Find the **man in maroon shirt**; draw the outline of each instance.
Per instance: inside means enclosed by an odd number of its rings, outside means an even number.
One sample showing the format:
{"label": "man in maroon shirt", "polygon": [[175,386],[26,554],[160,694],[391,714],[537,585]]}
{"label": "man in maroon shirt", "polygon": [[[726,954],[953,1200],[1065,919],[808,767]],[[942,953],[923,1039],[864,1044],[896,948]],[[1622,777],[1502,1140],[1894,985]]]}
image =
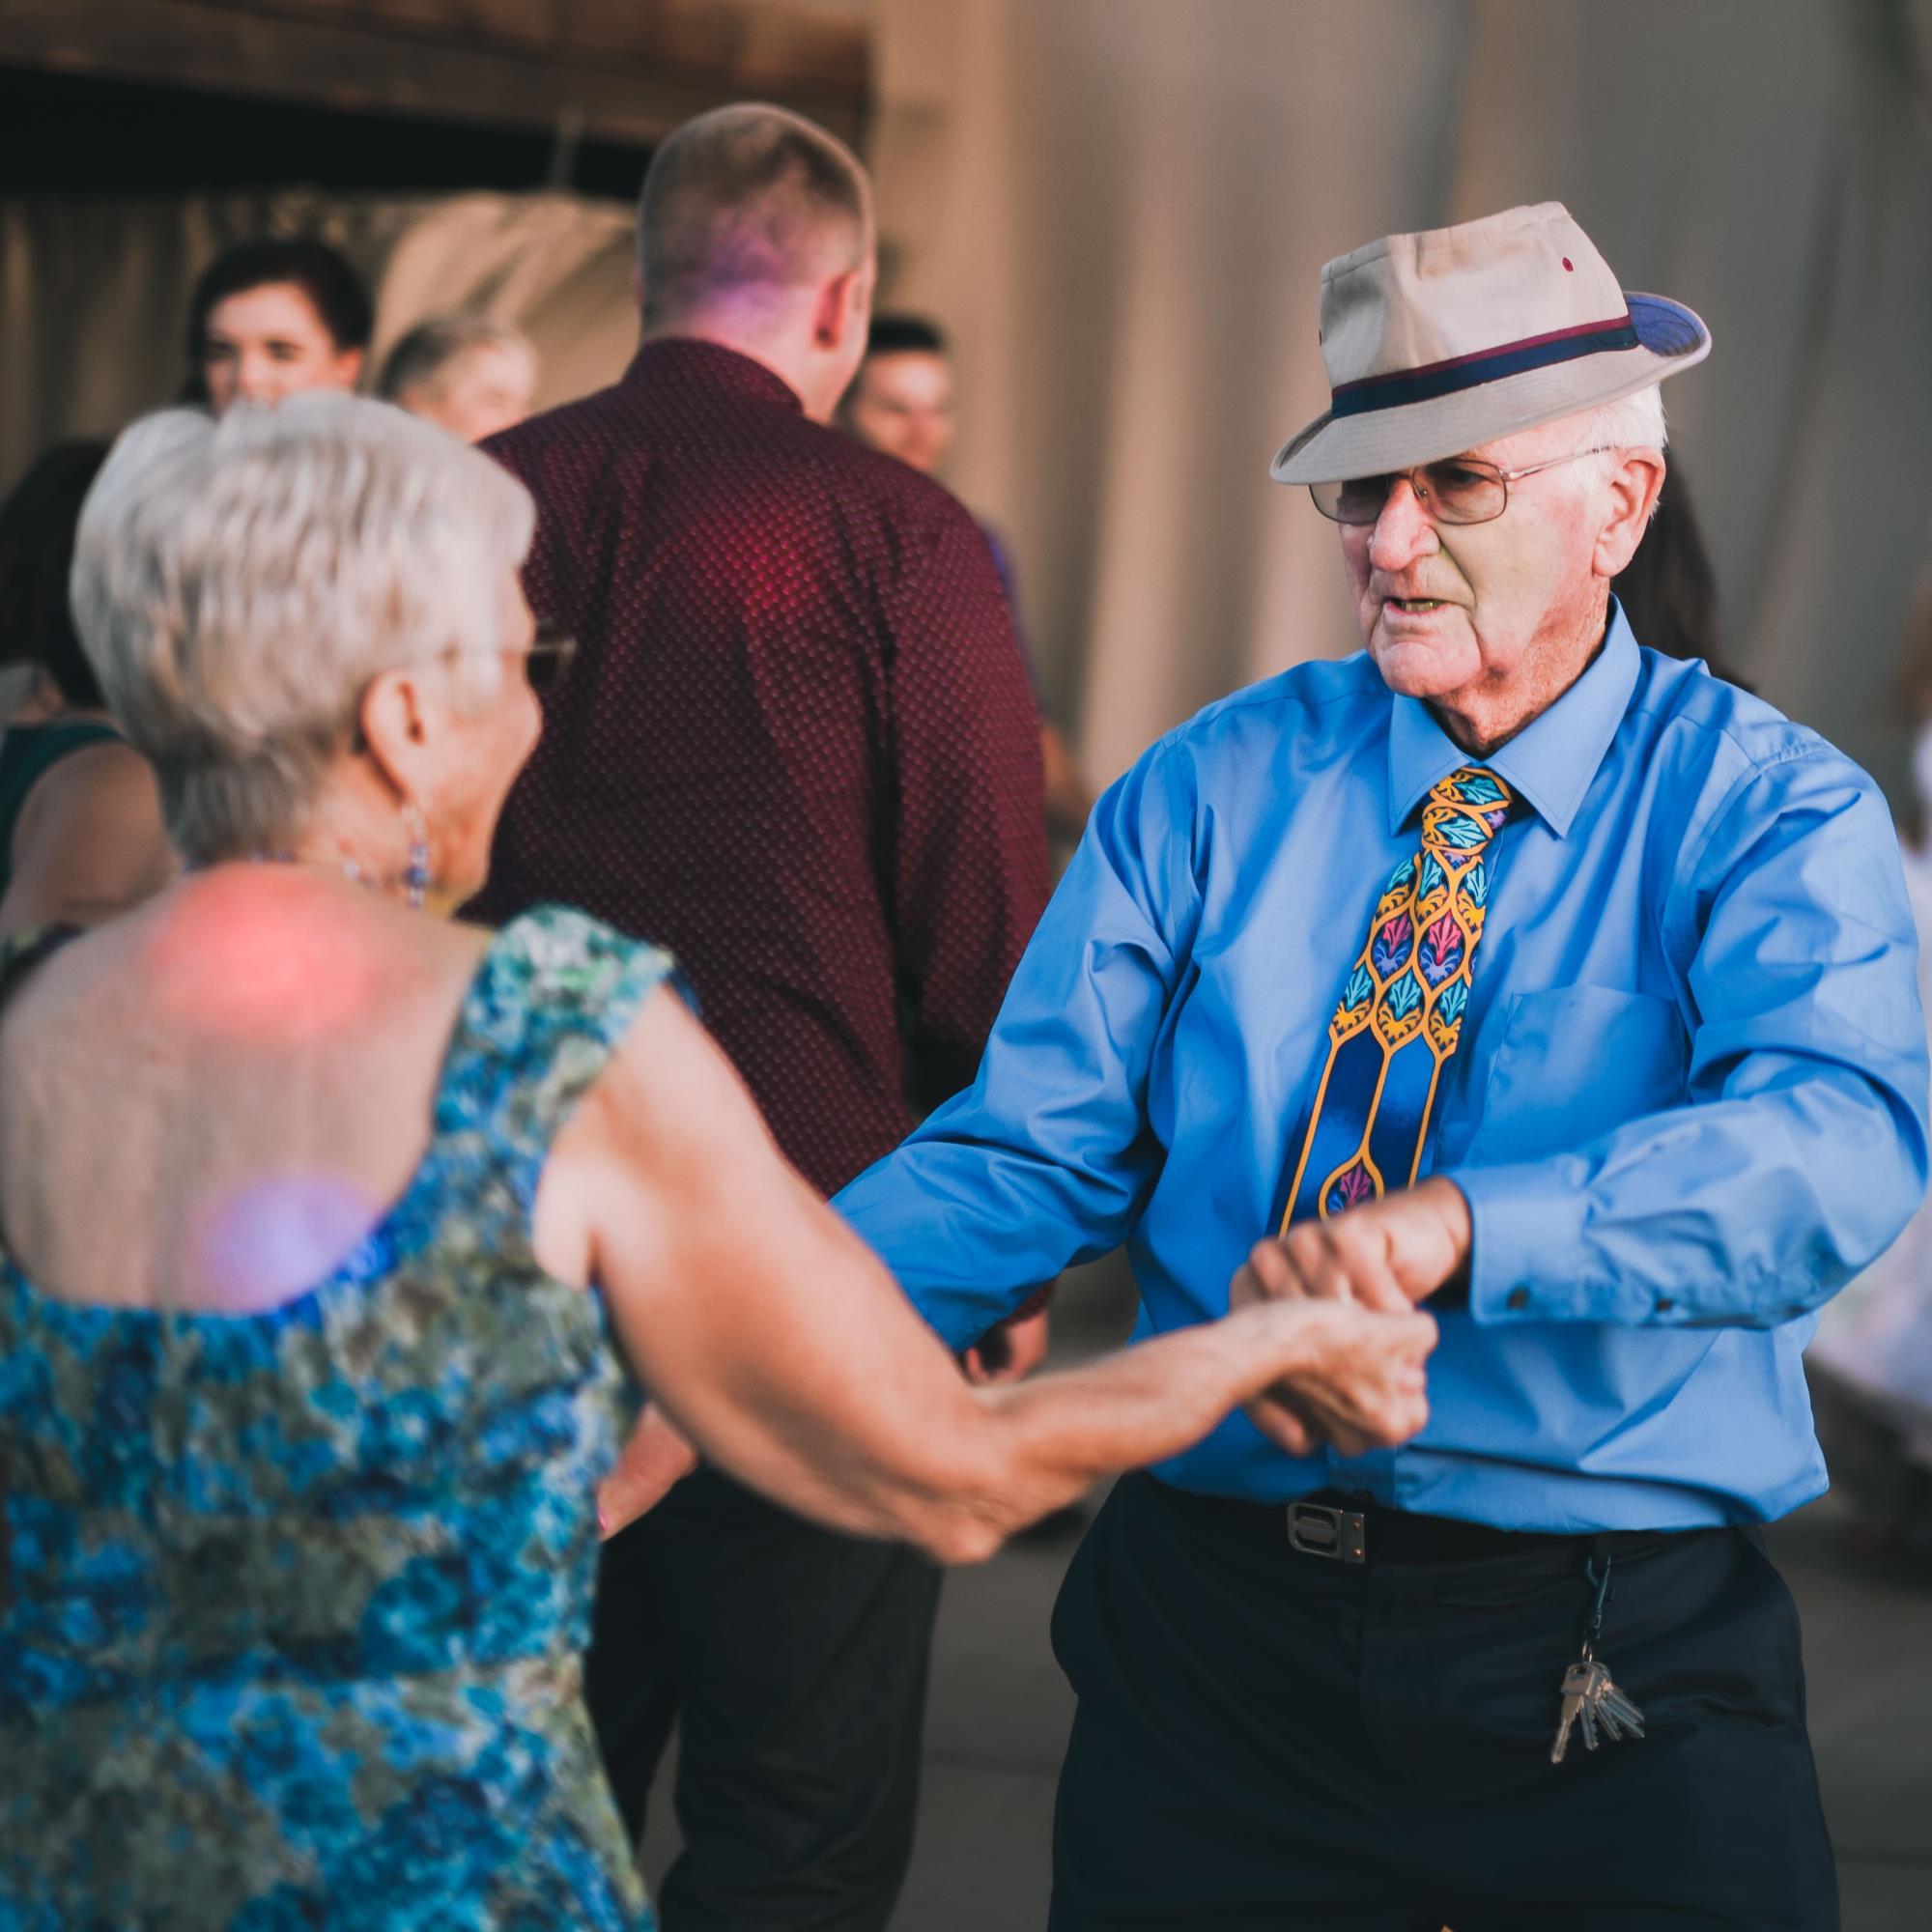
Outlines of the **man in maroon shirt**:
{"label": "man in maroon shirt", "polygon": [[[1046,893],[1039,755],[1033,700],[990,553],[970,517],[937,485],[824,427],[864,352],[874,266],[869,186],[851,154],[813,125],[775,109],[738,106],[692,122],[653,156],[639,210],[643,346],[616,386],[525,423],[485,445],[533,491],[540,519],[525,580],[533,606],[580,638],[580,660],[546,703],[545,736],[505,810],[481,915],[498,921],[541,899],[565,900],[673,950],[788,1157],[828,1195],[895,1145],[907,1130],[910,1068],[931,1095],[968,1080]],[[606,1546],[587,1687],[607,1765],[634,1830],[672,1721],[681,1727],[676,1802],[686,1847],[661,1889],[665,1928],[884,1928],[909,1855],[936,1573],[905,1549],[846,1540],[806,1525],[704,1470]]]}

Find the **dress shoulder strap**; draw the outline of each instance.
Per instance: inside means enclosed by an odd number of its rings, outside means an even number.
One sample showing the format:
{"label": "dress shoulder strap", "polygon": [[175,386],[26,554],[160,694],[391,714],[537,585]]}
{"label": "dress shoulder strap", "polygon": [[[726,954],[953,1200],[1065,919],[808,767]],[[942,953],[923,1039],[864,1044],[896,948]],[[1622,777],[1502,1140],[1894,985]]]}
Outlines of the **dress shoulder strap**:
{"label": "dress shoulder strap", "polygon": [[466,998],[450,1045],[438,1094],[435,1145],[445,1175],[478,1238],[506,1260],[527,1261],[531,1209],[551,1145],[604,1069],[648,996],[666,981],[691,999],[670,954],[655,945],[628,938],[582,912],[547,904],[517,917],[493,937]]}
{"label": "dress shoulder strap", "polygon": [[9,726],[0,745],[0,822],[9,828],[35,784],[53,766],[71,754],[98,744],[126,744],[126,739],[117,727],[103,721],[84,720],[58,720],[44,724]]}

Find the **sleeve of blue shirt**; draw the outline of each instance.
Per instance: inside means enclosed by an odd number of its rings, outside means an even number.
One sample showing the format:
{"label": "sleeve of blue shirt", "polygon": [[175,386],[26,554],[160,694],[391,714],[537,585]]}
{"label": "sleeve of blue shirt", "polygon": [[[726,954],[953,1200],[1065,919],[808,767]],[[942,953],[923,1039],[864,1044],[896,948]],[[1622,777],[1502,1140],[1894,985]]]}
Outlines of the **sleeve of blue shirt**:
{"label": "sleeve of blue shirt", "polygon": [[1535,1161],[1454,1172],[1473,1212],[1470,1309],[1476,1321],[1776,1325],[1812,1311],[1892,1241],[1926,1189],[1928,1061],[1916,981],[1916,943],[1890,819],[1869,780],[1815,740],[1742,776],[1680,867],[1666,900],[1662,941],[1672,957],[1689,960],[1682,1002],[1691,1020],[1686,1104],[1632,1121],[1586,1145]]}
{"label": "sleeve of blue shirt", "polygon": [[1191,859],[1194,811],[1185,773],[1157,747],[1101,797],[1085,837],[1020,963],[973,1085],[929,1117],[901,1147],[848,1184],[833,1204],[875,1250],[935,1329],[953,1347],[969,1346],[1064,1267],[1106,1252],[1124,1239],[1159,1169],[1161,1151],[1144,1124],[1146,1089],[1153,1047],[1180,977],[1199,908]]}

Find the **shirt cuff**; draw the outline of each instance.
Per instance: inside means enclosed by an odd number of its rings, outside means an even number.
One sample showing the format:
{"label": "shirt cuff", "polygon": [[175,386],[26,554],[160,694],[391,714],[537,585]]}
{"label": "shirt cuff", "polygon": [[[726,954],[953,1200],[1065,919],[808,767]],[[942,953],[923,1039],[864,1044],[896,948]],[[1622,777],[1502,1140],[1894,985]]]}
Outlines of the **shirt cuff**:
{"label": "shirt cuff", "polygon": [[1641,1292],[1627,1291],[1590,1266],[1585,1232],[1591,1210],[1584,1177],[1562,1159],[1464,1170],[1447,1175],[1468,1203],[1472,1230],[1468,1299],[1469,1314],[1479,1324],[1565,1321],[1639,1322],[1655,1315]]}

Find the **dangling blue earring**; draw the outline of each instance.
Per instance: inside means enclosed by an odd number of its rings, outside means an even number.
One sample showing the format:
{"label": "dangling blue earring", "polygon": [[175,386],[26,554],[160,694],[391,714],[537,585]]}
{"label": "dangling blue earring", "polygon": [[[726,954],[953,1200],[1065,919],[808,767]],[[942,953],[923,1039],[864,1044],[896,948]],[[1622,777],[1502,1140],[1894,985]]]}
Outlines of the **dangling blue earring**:
{"label": "dangling blue earring", "polygon": [[404,807],[404,822],[410,838],[408,861],[403,879],[408,904],[414,909],[422,909],[434,881],[431,871],[426,820],[421,810],[413,800]]}

